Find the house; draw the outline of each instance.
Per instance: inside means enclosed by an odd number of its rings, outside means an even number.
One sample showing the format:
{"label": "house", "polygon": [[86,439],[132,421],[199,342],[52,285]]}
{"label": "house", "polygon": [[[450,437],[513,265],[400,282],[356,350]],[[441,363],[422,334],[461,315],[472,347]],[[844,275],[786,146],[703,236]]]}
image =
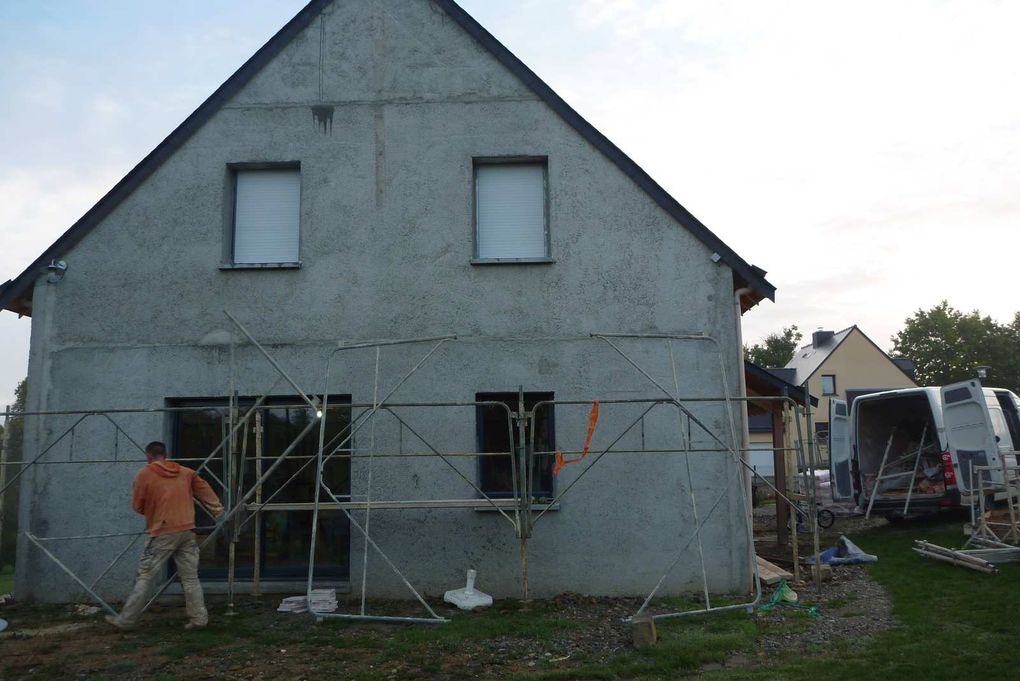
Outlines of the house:
{"label": "house", "polygon": [[[754,488],[766,490],[772,496],[765,483],[771,483],[778,490],[788,490],[794,487],[792,483],[799,470],[796,446],[798,439],[796,429],[797,420],[795,408],[805,408],[809,402],[812,409],[817,408],[818,399],[803,388],[790,382],[792,371],[785,369],[767,369],[745,360],[745,383],[748,400],[747,405],[749,449],[747,460],[754,472]],[[777,544],[784,547],[788,540],[787,520],[789,516],[788,505],[777,502]]]}
{"label": "house", "polygon": [[[750,453],[749,462],[757,474],[768,479],[774,479],[780,470],[789,478],[797,473],[797,457],[792,448],[797,436],[791,408],[793,404],[803,408],[810,401],[812,409],[817,409],[819,401],[817,397],[805,392],[803,386],[792,384],[792,370],[780,368],[765,368],[745,360],[745,381],[748,398],[761,397],[775,398],[784,397],[790,400],[781,402],[774,399],[756,402],[752,399],[748,404],[748,424]],[[780,450],[780,457],[775,456],[776,450]]]}
{"label": "house", "polygon": [[[316,582],[358,591],[370,578],[369,597],[410,597],[404,580],[432,596],[462,583],[465,569],[477,568],[479,587],[496,596],[521,594],[522,572],[531,593],[645,594],[656,584],[693,530],[690,490],[707,495],[702,544],[710,589],[730,593],[748,583],[747,544],[735,462],[724,453],[699,453],[690,479],[676,452],[682,447],[675,406],[660,404],[643,416],[634,399],[663,400],[665,384],[685,398],[717,398],[689,407],[686,442],[698,450],[737,445],[738,407],[717,401],[739,393],[740,314],[775,293],[764,272],[738,256],[451,0],[312,1],[24,272],[0,287],[1,308],[32,318],[28,410],[47,413],[26,423],[26,458],[65,463],[27,468],[21,483],[20,527],[39,537],[90,536],[53,547],[57,557],[91,582],[121,550],[126,553],[96,588],[112,598],[126,594],[138,550],[117,534],[140,529],[127,497],[140,457],[128,441],[166,440],[173,455],[193,465],[224,444],[205,474],[247,522],[237,539],[235,573],[241,591],[256,581],[264,592],[303,590],[314,535]],[[24,536],[18,545],[16,583],[20,597],[70,599],[78,588]],[[523,450],[533,452],[533,527],[523,562],[514,488]],[[209,590],[220,588],[229,566],[226,535],[220,534],[203,549],[203,578]],[[702,569],[694,551],[667,574],[666,593],[700,588]],[[556,449],[580,458],[594,400],[603,401],[590,458],[553,473]],[[312,466],[320,448],[319,425],[329,451],[319,492]],[[607,343],[591,333],[645,334]],[[620,454],[597,455],[617,437]],[[244,494],[271,470],[255,498]],[[83,410],[104,415],[77,422]],[[315,496],[326,504],[315,520]]]}
{"label": "house", "polygon": [[827,462],[827,441],[830,399],[846,400],[850,404],[858,396],[881,390],[916,387],[912,362],[905,358],[891,358],[855,325],[837,332],[819,329],[812,334],[811,343],[799,349],[792,360],[786,364],[785,370],[791,371],[791,382],[797,385],[807,384],[810,393],[822,397],[817,409],[811,422],[820,444],[820,453]]}

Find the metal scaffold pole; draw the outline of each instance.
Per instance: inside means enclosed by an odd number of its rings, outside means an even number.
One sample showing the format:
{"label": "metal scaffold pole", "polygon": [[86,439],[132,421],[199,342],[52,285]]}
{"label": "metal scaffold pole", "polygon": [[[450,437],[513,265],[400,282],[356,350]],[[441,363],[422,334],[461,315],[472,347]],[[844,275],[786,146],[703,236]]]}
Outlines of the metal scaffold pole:
{"label": "metal scaffold pole", "polygon": [[6,486],[7,465],[9,457],[12,422],[10,405],[6,405],[4,415],[3,433],[0,439],[0,571],[3,567],[3,539],[5,519],[6,499]]}

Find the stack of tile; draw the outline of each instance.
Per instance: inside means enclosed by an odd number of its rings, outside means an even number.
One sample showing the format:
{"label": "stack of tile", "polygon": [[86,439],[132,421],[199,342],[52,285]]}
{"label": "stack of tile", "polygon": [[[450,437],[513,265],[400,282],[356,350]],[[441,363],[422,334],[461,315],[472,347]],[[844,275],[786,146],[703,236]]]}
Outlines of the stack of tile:
{"label": "stack of tile", "polygon": [[303,596],[295,596],[284,598],[277,610],[278,612],[297,613],[306,613],[310,610],[319,613],[336,612],[338,605],[335,589],[313,589],[310,594],[310,599]]}
{"label": "stack of tile", "polygon": [[310,594],[308,606],[313,612],[336,612],[338,605],[335,589],[313,589]]}
{"label": "stack of tile", "polygon": [[304,596],[294,596],[284,598],[277,610],[278,612],[295,613],[307,613],[308,609],[307,598]]}

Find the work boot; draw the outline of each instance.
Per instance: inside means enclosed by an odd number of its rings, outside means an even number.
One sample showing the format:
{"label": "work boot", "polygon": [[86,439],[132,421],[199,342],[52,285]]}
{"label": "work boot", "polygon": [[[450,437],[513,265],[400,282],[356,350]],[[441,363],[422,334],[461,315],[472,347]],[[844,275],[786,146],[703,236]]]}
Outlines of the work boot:
{"label": "work boot", "polygon": [[105,621],[117,628],[123,630],[130,630],[135,628],[134,625],[127,624],[120,620],[119,616],[109,615],[105,615]]}

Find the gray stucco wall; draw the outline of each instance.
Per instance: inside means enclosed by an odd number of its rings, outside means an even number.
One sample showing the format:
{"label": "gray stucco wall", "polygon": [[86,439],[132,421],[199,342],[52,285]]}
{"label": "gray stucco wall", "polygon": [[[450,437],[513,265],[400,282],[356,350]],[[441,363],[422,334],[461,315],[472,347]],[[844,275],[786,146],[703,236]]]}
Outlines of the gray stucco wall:
{"label": "gray stucco wall", "polygon": [[[736,394],[738,370],[731,270],[711,262],[711,253],[445,16],[425,2],[336,2],[67,256],[67,276],[55,285],[40,279],[35,291],[29,385],[32,410],[162,407],[169,398],[226,396],[232,381],[239,394],[262,394],[277,374],[250,344],[237,347],[233,371],[226,348],[200,344],[202,339],[231,327],[222,310],[236,314],[308,392],[322,392],[324,363],[338,341],[457,334],[465,339],[445,346],[393,398],[399,401],[468,401],[481,391],[551,391],[564,401],[662,396],[605,344],[581,338],[592,332],[705,333],[718,339],[729,382],[722,386],[718,350],[702,342],[675,344],[681,394],[690,397]],[[686,471],[678,455],[606,455],[539,525],[530,544],[531,593],[641,594],[651,588],[693,527]],[[479,569],[479,586],[497,595],[516,595],[521,581],[517,543],[510,525],[496,513],[462,510],[372,512],[372,536],[416,586],[433,595],[460,582],[467,567]],[[472,158],[495,156],[548,156],[551,264],[472,266]],[[229,163],[299,161],[302,167],[300,270],[222,270]],[[39,466],[25,475],[20,525],[43,537],[139,529],[127,500],[137,463]],[[722,454],[694,454],[692,460],[701,516],[721,497],[704,536],[711,587],[722,592],[747,584],[746,544],[733,466]],[[374,459],[372,496],[376,499],[469,498],[474,494],[441,460]],[[476,448],[473,410],[448,408],[405,414],[439,450],[468,451]],[[49,599],[69,598],[76,588],[24,541],[18,551],[18,594]],[[336,365],[329,391],[372,402],[374,350],[347,352]],[[62,543],[58,554],[87,578],[96,575],[124,542],[112,539]],[[644,424],[644,448],[680,448],[676,410],[657,408]],[[660,383],[674,385],[666,346],[662,341],[628,341],[623,344]],[[113,428],[96,420],[76,430],[75,459],[104,458],[113,447]],[[403,346],[383,350],[379,389],[383,395],[423,353],[424,346]],[[580,448],[587,427],[587,407],[562,407],[556,413],[558,447]],[[117,421],[139,442],[169,436],[170,418],[160,414],[118,416]],[[634,406],[605,405],[594,446],[607,445],[637,414]],[[46,445],[70,423],[64,417],[35,418],[25,432],[29,454]],[[407,596],[400,583],[374,554],[368,562],[372,596]],[[693,548],[672,574],[670,592],[696,588],[701,573]],[[134,572],[131,554],[104,584],[103,593],[123,596]],[[729,441],[730,429],[725,408],[702,405],[695,411]],[[390,416],[375,425],[376,449],[395,449],[399,433]],[[352,530],[352,588],[359,589],[362,539]],[[313,120],[311,105],[333,106],[331,133]],[[366,461],[354,461],[353,494],[365,495]],[[585,466],[567,467],[555,482],[562,490]],[[620,444],[640,450],[641,433],[633,430]],[[473,480],[476,462],[465,457],[456,463]],[[46,456],[68,457],[68,441]]]}

